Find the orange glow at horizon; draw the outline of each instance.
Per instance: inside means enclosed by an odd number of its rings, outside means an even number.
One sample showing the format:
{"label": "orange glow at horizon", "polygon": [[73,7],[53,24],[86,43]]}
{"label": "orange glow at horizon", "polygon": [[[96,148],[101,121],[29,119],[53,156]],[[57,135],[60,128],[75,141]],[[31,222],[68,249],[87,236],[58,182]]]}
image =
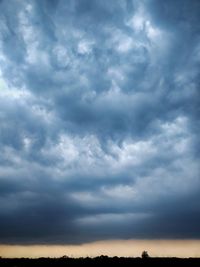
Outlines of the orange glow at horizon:
{"label": "orange glow at horizon", "polygon": [[131,256],[135,257],[140,256],[143,250],[147,250],[150,256],[167,257],[200,257],[200,240],[110,240],[108,241],[100,241],[91,243],[87,243],[80,245],[29,245],[25,246],[17,245],[0,245],[0,256],[5,257],[30,257],[34,258],[41,257],[60,257],[66,255],[72,257],[87,257],[85,256],[94,257],[99,255],[118,256]]}

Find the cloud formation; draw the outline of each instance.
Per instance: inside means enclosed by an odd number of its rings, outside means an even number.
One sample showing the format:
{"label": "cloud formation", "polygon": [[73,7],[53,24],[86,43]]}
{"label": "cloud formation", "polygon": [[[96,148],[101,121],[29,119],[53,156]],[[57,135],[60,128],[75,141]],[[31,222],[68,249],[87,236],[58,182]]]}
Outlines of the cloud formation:
{"label": "cloud formation", "polygon": [[200,27],[198,22],[200,18],[200,1],[166,1],[128,1],[114,0],[106,1],[90,0],[56,1],[50,0],[8,1],[2,0],[0,4],[0,179],[0,242],[15,244],[29,243],[34,244],[46,243],[61,244],[83,243],[90,241],[120,238],[200,238],[200,210],[198,204],[200,200],[199,159],[199,134],[200,122],[199,101]]}

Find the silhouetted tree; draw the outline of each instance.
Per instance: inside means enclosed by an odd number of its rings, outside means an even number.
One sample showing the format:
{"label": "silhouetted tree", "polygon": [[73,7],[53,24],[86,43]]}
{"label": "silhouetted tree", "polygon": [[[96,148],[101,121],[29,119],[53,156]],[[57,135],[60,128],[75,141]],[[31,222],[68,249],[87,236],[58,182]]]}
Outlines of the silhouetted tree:
{"label": "silhouetted tree", "polygon": [[147,251],[143,251],[141,255],[143,259],[149,258],[149,256]]}
{"label": "silhouetted tree", "polygon": [[65,259],[70,258],[66,255],[64,255],[60,258],[63,259]]}

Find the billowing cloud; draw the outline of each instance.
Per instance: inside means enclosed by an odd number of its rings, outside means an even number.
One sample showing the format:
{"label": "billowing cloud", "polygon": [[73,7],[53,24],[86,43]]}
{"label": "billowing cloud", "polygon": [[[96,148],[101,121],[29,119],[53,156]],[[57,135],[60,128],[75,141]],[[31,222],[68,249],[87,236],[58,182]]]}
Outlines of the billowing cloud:
{"label": "billowing cloud", "polygon": [[38,0],[22,1],[0,1],[0,179],[0,242],[15,244],[27,243],[32,244],[48,243],[61,244],[83,243],[89,241],[122,238],[200,238],[200,217],[199,142],[198,131],[200,126],[199,117],[199,70],[200,56],[199,1],[119,1],[98,1],[84,0],[68,1]]}

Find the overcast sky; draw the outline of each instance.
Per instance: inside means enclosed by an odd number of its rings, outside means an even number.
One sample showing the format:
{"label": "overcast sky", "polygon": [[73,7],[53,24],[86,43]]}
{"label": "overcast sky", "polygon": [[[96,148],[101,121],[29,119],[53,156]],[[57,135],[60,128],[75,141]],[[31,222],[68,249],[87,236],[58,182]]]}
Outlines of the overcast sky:
{"label": "overcast sky", "polygon": [[173,239],[187,239],[200,238],[200,180],[199,176],[200,142],[199,134],[200,124],[200,95],[199,91],[200,79],[200,0],[194,0],[70,0],[66,1],[62,0],[0,0],[0,244],[80,244],[92,241],[115,239],[152,239],[156,238]]}

